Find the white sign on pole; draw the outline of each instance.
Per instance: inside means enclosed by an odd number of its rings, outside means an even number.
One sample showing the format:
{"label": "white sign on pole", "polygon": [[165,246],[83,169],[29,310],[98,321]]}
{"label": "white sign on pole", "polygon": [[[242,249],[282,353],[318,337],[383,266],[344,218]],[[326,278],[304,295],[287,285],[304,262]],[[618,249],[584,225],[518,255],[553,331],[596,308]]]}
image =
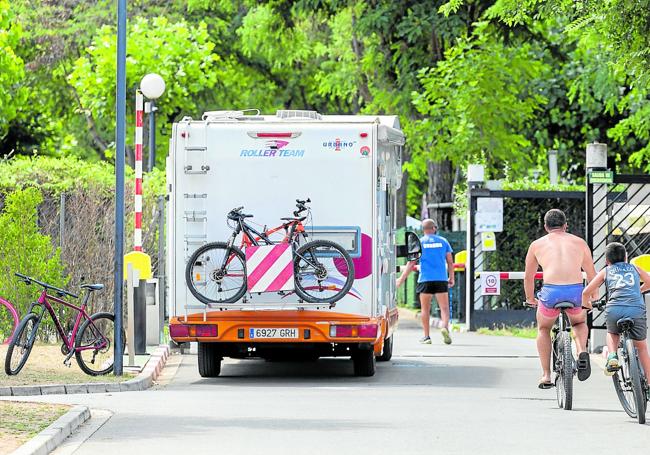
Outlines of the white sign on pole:
{"label": "white sign on pole", "polygon": [[500,295],[500,272],[480,272],[481,288],[481,295],[484,296],[496,295]]}
{"label": "white sign on pole", "polygon": [[477,232],[503,232],[503,198],[497,198],[479,197],[477,200],[477,210],[475,216],[475,227]]}

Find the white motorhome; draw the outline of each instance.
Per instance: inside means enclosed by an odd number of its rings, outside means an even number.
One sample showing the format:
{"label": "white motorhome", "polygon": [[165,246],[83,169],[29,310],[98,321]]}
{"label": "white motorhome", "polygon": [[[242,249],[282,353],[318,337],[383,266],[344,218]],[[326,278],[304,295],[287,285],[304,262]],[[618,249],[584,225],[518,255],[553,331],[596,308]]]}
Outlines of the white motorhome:
{"label": "white motorhome", "polygon": [[[167,163],[167,175],[169,196],[167,261],[170,280],[169,312],[171,337],[177,342],[198,342],[199,372],[206,377],[219,375],[222,357],[294,357],[347,356],[352,358],[356,375],[373,375],[375,370],[375,358],[390,360],[398,314],[395,299],[395,194],[401,183],[401,152],[405,139],[396,116],[344,115],[321,115],[312,111],[278,111],[275,116],[243,111],[206,112],[199,121],[186,117],[174,124]],[[226,215],[233,207],[244,206],[247,213],[255,214],[251,221],[269,227],[280,225],[280,218],[291,214],[296,198],[311,199],[312,223],[305,226],[310,237],[330,239],[345,247],[354,261],[355,280],[349,294],[331,306],[302,302],[296,296],[273,293],[249,294],[238,302],[218,305],[201,303],[189,292],[185,279],[186,262],[195,250],[207,242],[224,241],[233,233],[226,223]],[[269,332],[271,337],[254,337],[254,330],[264,328],[291,329]]]}

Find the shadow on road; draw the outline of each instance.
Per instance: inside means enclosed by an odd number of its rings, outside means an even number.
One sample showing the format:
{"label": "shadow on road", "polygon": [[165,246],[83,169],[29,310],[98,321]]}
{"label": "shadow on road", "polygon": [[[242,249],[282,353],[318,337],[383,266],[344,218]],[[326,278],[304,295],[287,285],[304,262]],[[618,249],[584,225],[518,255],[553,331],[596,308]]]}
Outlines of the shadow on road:
{"label": "shadow on road", "polygon": [[503,370],[496,367],[482,366],[458,366],[433,360],[399,359],[385,363],[378,363],[376,376],[370,377],[356,377],[353,373],[352,362],[348,359],[322,359],[312,362],[266,362],[262,360],[246,360],[224,363],[219,378],[197,378],[195,359],[190,356],[183,359],[182,369],[175,382],[169,387],[184,387],[183,383],[217,386],[280,386],[284,387],[294,385],[329,386],[349,386],[370,385],[377,387],[403,386],[413,385],[445,387],[465,387],[488,388],[498,386],[503,379]]}

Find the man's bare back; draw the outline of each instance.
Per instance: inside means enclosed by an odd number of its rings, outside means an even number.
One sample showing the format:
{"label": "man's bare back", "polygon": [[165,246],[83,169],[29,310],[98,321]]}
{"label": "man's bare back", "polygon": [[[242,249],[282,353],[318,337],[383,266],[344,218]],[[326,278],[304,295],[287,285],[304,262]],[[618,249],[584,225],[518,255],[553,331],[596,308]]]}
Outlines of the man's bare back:
{"label": "man's bare back", "polygon": [[583,282],[582,269],[590,275],[595,273],[590,251],[585,241],[577,236],[561,231],[554,231],[535,241],[530,245],[526,261],[527,266],[534,260],[543,270],[545,284],[574,284]]}

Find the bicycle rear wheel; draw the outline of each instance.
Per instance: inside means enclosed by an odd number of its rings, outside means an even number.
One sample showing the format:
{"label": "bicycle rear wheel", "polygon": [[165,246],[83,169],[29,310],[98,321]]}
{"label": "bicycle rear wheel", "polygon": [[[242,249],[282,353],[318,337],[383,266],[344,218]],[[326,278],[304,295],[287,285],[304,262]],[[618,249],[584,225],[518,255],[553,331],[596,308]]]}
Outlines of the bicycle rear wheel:
{"label": "bicycle rear wheel", "polygon": [[295,293],[304,301],[314,303],[333,303],[344,297],[351,289],[355,276],[353,263],[351,257],[345,249],[336,243],[325,240],[317,240],[306,243],[295,252],[294,261]]}
{"label": "bicycle rear wheel", "polygon": [[[114,315],[111,313],[104,312],[91,315],[89,320],[85,320],[80,328],[75,341],[75,357],[79,366],[86,374],[94,376],[108,374],[113,370],[114,364]],[[123,329],[122,333],[123,349],[126,341],[125,333]]]}
{"label": "bicycle rear wheel", "polygon": [[565,331],[561,331],[558,335],[556,342],[558,348],[556,370],[556,389],[558,404],[561,408],[568,410],[572,410],[574,361],[571,349],[571,339],[569,333]]}
{"label": "bicycle rear wheel", "polygon": [[38,314],[30,313],[24,317],[15,333],[13,338],[8,347],[5,359],[5,373],[8,375],[17,375],[24,366],[31,352],[35,339],[36,332],[38,328],[40,320]]}
{"label": "bicycle rear wheel", "polygon": [[646,399],[647,399],[645,390],[642,385],[642,376],[640,364],[637,356],[637,352],[632,340],[628,339],[625,344],[628,352],[630,375],[631,382],[637,414],[637,420],[639,424],[645,424],[646,418],[645,419],[646,409]]}
{"label": "bicycle rear wheel", "polygon": [[[185,274],[187,286],[194,297],[203,303],[234,303],[245,295],[247,288],[245,261],[245,254],[238,248],[229,246],[223,242],[213,242],[205,245],[196,250],[187,263]],[[224,267],[224,259],[226,258]]]}
{"label": "bicycle rear wheel", "polygon": [[630,364],[628,360],[629,355],[625,348],[620,347],[618,351],[618,358],[621,359],[619,368],[612,377],[613,383],[619,400],[626,413],[632,418],[637,418],[637,411],[630,373]]}
{"label": "bicycle rear wheel", "polygon": [[0,297],[0,344],[9,344],[18,327],[20,320],[17,312],[11,304]]}

